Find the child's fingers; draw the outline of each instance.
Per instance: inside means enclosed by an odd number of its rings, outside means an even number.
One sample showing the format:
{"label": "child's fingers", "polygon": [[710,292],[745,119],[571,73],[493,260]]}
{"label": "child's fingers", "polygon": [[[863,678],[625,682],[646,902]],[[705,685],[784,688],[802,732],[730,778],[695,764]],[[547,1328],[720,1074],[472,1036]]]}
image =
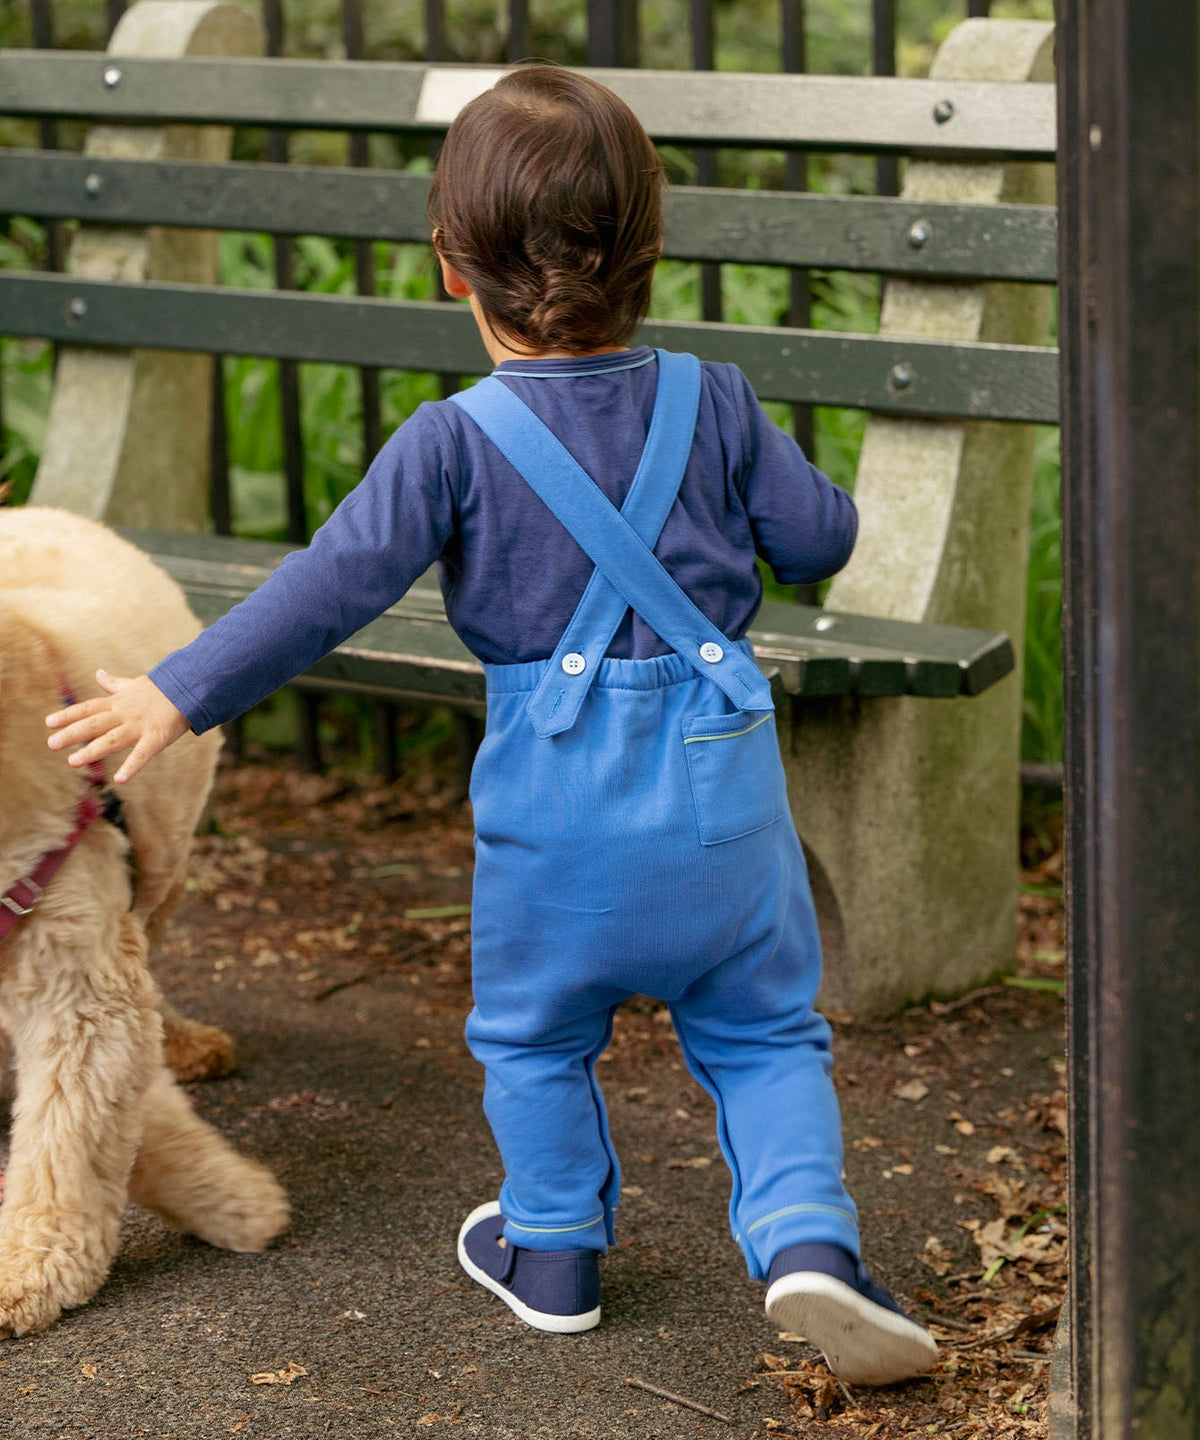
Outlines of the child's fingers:
{"label": "child's fingers", "polygon": [[45,722],[48,728],[59,730],[67,726],[107,709],[111,702],[105,697],[98,697],[72,704],[48,715]]}
{"label": "child's fingers", "polygon": [[135,777],[152,758],[164,748],[167,742],[143,735],[138,741],[128,756],[122,761],[113,778],[116,783],[123,784]]}
{"label": "child's fingers", "polygon": [[135,733],[123,727],[116,727],[106,731],[74,751],[67,758],[68,764],[76,768],[88,765],[106,758],[111,755],[130,749],[135,743],[137,737]]}
{"label": "child's fingers", "polygon": [[129,677],[114,676],[102,669],[96,671],[96,682],[110,695],[114,695],[128,686],[134,681]]}
{"label": "child's fingers", "polygon": [[[86,702],[96,707],[88,710],[82,705],[58,714],[63,717],[58,728],[46,740],[50,749],[59,750],[91,741],[112,729],[119,722],[106,705],[100,709],[100,702]],[[56,718],[52,715],[47,721],[48,725]]]}

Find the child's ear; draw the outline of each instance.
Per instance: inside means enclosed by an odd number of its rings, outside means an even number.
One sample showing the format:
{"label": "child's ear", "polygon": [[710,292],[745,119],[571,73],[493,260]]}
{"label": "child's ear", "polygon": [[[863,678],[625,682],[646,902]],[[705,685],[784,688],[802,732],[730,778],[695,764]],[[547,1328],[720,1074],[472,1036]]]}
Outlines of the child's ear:
{"label": "child's ear", "polygon": [[471,287],[446,260],[439,255],[438,259],[441,268],[444,288],[449,296],[458,299],[468,298],[472,293]]}

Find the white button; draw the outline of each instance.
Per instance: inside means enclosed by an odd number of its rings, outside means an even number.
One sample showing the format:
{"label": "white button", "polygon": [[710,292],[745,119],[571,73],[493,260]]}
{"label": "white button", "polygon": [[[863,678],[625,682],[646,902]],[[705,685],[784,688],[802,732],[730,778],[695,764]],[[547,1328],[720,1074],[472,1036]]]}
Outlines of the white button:
{"label": "white button", "polygon": [[715,664],[723,660],[724,652],[721,646],[712,642],[707,642],[700,647],[699,653],[702,659],[708,663]]}
{"label": "white button", "polygon": [[586,669],[586,658],[578,652],[571,652],[563,656],[561,663],[562,668],[568,675],[578,675]]}

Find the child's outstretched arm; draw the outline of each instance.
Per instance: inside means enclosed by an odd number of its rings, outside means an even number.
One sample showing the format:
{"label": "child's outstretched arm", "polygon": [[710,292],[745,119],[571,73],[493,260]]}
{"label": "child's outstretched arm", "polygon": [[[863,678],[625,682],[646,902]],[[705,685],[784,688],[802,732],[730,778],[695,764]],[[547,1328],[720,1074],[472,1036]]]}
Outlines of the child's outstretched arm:
{"label": "child's outstretched arm", "polygon": [[95,677],[106,695],[71,705],[48,716],[45,723],[54,733],[47,738],[52,751],[82,745],[67,757],[70,765],[78,767],[126,750],[131,751],[113,776],[118,784],[132,779],[155,755],[190,731],[189,721],[148,677],[129,678],[112,676],[100,669]]}

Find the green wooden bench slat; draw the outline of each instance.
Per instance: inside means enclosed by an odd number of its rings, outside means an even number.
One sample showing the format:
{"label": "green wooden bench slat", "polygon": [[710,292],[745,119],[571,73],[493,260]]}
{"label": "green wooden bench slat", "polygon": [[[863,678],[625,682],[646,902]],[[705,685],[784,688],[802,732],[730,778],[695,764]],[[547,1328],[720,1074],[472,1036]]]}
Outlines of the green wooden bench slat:
{"label": "green wooden bench slat", "polygon": [[[955,627],[920,625],[765,601],[750,633],[762,668],[778,675],[785,690],[793,695],[870,697],[905,694],[944,698],[980,692],[1013,669],[1013,651],[1006,636]],[[361,689],[438,698],[454,704],[479,704],[484,696],[481,667],[448,625],[436,579],[427,574],[392,608],[315,667],[310,675]],[[128,529],[121,532],[149,553],[182,585],[201,620],[210,623],[261,582],[291,547],[212,536],[192,536]]]}
{"label": "green wooden bench slat", "polygon": [[[607,70],[592,72],[628,101],[653,138],[674,143],[801,147],[814,150],[881,151],[1053,158],[1055,147],[1055,103],[1052,85],[881,78]],[[0,110],[7,114],[125,121],[220,122],[302,128],[443,130],[465,102],[494,82],[500,72],[493,68],[371,62],[192,58],[184,60],[125,59],[92,53],[0,50]]]}
{"label": "green wooden bench slat", "polygon": [[[179,349],[460,374],[483,374],[491,370],[470,314],[464,306],[317,295],[299,295],[194,286],[83,281],[73,277],[0,273],[0,333],[88,345]],[[867,409],[884,413],[1055,423],[1057,416],[1057,351],[1045,348],[930,341],[734,325],[655,321],[644,326],[639,338],[648,343],[739,364],[761,398]]]}
{"label": "green wooden bench slat", "polygon": [[1053,283],[1057,276],[1057,227],[1055,210],[1049,206],[924,204],[883,197],[837,196],[673,187],[668,200],[667,255],[675,258],[842,269],[937,278],[973,278]]}
{"label": "green wooden bench slat", "polygon": [[[670,191],[665,255],[682,259],[804,266],[945,277],[1053,282],[1056,275],[1056,221],[1052,206],[920,204],[882,197],[850,197],[680,187]],[[102,160],[60,152],[0,151],[0,211],[49,218],[76,218],[114,224],[151,224],[422,242],[429,241],[428,176],[335,167]]]}

